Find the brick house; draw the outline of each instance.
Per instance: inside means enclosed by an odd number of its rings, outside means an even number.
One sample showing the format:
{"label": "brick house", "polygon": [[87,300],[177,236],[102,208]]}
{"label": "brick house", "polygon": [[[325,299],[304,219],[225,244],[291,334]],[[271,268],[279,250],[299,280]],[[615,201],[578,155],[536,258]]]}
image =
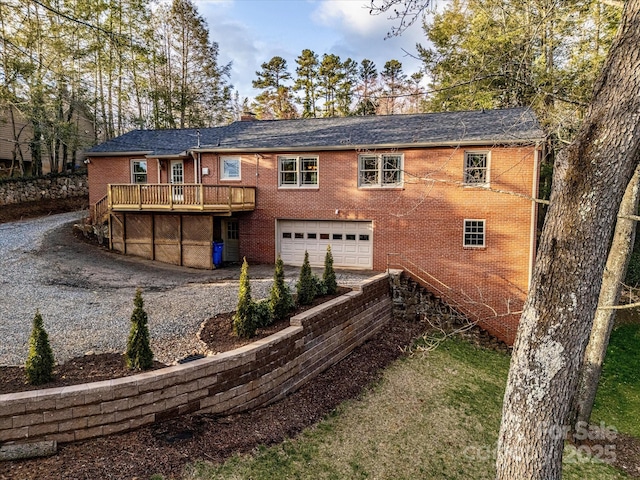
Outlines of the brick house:
{"label": "brick house", "polygon": [[247,118],[224,127],[194,130],[133,131],[92,148],[87,155],[93,221],[108,223],[111,248],[126,254],[197,268],[212,268],[212,241],[223,241],[222,259],[230,263],[246,257],[249,263],[272,263],[279,252],[286,264],[300,265],[306,249],[313,265],[322,266],[327,245],[331,244],[335,267],[380,270],[400,267],[421,281],[425,286],[482,323],[487,330],[512,344],[520,310],[527,290],[535,254],[538,181],[538,164],[545,135],[530,109],[515,109],[406,115],[263,121]]}

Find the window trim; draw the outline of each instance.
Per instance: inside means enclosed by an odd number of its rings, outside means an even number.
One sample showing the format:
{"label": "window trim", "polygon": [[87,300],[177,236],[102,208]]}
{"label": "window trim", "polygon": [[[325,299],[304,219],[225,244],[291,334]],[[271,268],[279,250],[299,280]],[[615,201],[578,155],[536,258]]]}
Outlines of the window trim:
{"label": "window trim", "polygon": [[[380,153],[376,154],[358,154],[358,165],[357,176],[358,188],[369,189],[395,189],[404,187],[404,153]],[[399,157],[399,168],[393,171],[398,171],[398,181],[394,183],[383,183],[385,169],[384,168],[384,157]],[[377,179],[376,183],[364,183],[362,180],[362,175],[363,171],[367,171],[372,172],[372,169],[362,169],[362,161],[366,158],[370,158],[372,157],[376,158],[376,171]]]}
{"label": "window trim", "polygon": [[[220,156],[219,161],[220,181],[241,181],[242,177],[242,172],[241,174],[242,166],[242,158],[239,156]],[[236,177],[225,176],[225,172],[224,165],[225,160],[236,160],[238,163],[238,176]]]}
{"label": "window trim", "polygon": [[[148,184],[148,159],[135,158],[130,160],[130,176],[132,184]],[[140,173],[136,173],[134,167],[136,163],[140,164],[145,163],[145,174]],[[145,181],[143,182],[136,181],[136,175],[145,175]]]}
{"label": "window trim", "polygon": [[[278,189],[319,189],[319,156],[309,155],[282,155],[277,157],[278,165]],[[287,170],[286,173],[295,173],[295,183],[283,183],[283,172],[282,167],[283,161],[288,161],[295,161],[295,170]],[[304,179],[304,173],[315,173],[315,183],[303,183]],[[311,169],[303,170],[304,161],[315,160],[315,169]]]}
{"label": "window trim", "polygon": [[[468,249],[482,249],[486,248],[487,242],[486,235],[487,237],[486,219],[469,218],[463,220],[463,248]],[[482,244],[467,244],[467,235],[481,235],[476,232],[467,231],[468,225],[471,222],[481,222],[482,226]],[[471,225],[468,226],[471,227]]]}
{"label": "window trim", "polygon": [[[464,186],[486,187],[490,185],[490,176],[491,154],[491,150],[465,150],[463,162],[463,177],[462,182]],[[471,167],[467,164],[469,156],[474,154],[485,154],[486,162],[484,169],[484,181],[470,181],[468,180],[474,177],[467,174],[468,171],[474,169],[478,169],[478,167]]]}

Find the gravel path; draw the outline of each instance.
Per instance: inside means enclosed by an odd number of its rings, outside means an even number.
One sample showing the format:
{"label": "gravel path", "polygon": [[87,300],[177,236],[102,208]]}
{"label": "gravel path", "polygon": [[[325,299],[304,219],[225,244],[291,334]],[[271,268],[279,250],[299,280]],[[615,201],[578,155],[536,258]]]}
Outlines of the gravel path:
{"label": "gravel path", "polygon": [[[172,363],[192,353],[205,353],[204,345],[196,338],[202,322],[215,314],[234,310],[237,302],[239,265],[210,271],[178,267],[120,255],[78,240],[72,235],[72,225],[85,216],[86,212],[74,212],[29,220],[0,224],[0,365],[22,365],[26,359],[31,323],[37,308],[42,314],[56,360],[60,363],[85,353],[120,352],[125,349],[136,287],[142,288],[152,339],[152,346],[157,361]],[[250,266],[253,299],[267,297],[273,272],[273,265]],[[354,285],[373,273],[337,271],[338,280],[341,285]],[[299,268],[287,267],[284,274],[291,285],[295,284]]]}

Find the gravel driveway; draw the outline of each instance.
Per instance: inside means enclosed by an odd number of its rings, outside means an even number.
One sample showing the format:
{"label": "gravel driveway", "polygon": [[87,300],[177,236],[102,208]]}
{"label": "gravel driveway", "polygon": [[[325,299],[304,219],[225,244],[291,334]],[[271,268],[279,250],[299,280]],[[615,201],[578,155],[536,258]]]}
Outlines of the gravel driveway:
{"label": "gravel driveway", "polygon": [[[204,353],[204,345],[197,340],[197,333],[203,321],[217,313],[235,310],[237,300],[239,265],[215,270],[199,270],[173,266],[120,255],[76,239],[72,233],[72,225],[80,220],[87,212],[73,212],[0,225],[0,365],[23,365],[28,351],[28,340],[34,314],[39,308],[58,364],[89,352],[99,353],[124,351],[129,330],[129,323],[136,287],[142,288],[152,339],[152,346],[156,359],[166,363],[172,363],[192,353]],[[250,266],[252,294],[254,299],[266,297],[272,282],[273,265]],[[373,273],[336,272],[341,285],[353,285]],[[299,268],[287,267],[284,274],[292,286],[296,282]]]}

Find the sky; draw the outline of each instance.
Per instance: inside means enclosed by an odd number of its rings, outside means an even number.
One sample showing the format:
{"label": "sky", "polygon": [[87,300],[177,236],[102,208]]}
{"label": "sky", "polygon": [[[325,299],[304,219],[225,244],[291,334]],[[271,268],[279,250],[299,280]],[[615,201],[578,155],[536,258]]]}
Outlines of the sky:
{"label": "sky", "polygon": [[421,26],[416,23],[400,37],[384,39],[393,24],[385,14],[374,16],[369,14],[368,0],[194,0],[200,13],[208,23],[211,40],[219,44],[219,64],[232,62],[231,81],[242,97],[254,97],[260,92],[250,87],[263,62],[267,62],[274,56],[282,56],[287,62],[289,72],[295,77],[296,59],[305,48],[311,49],[321,58],[324,53],[338,54],[343,61],[349,57],[359,63],[365,58],[372,60],[380,73],[388,59],[397,59],[402,63],[404,72],[409,75],[420,69],[420,61],[407,55],[403,49],[415,55],[415,44],[425,42]]}

